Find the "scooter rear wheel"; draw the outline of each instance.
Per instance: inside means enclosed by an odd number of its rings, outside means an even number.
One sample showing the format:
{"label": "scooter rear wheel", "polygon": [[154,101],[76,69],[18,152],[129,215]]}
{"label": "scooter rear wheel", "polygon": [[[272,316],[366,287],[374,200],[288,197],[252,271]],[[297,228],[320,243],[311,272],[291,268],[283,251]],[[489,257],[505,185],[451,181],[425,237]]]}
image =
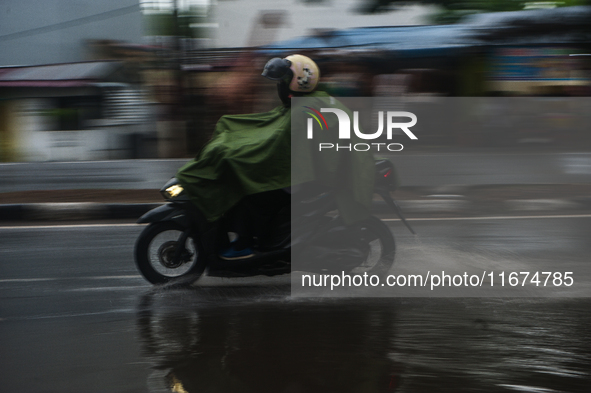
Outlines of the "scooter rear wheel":
{"label": "scooter rear wheel", "polygon": [[359,224],[362,230],[363,236],[363,241],[369,243],[369,251],[364,262],[359,266],[353,269],[351,273],[359,274],[364,273],[372,274],[380,276],[385,276],[388,272],[394,263],[396,247],[394,238],[388,226],[376,217],[373,216]]}
{"label": "scooter rear wheel", "polygon": [[194,233],[189,233],[183,245],[183,249],[177,259],[177,252],[179,248],[179,240],[182,240],[183,233],[187,230],[180,225],[170,221],[151,223],[142,232],[136,242],[135,249],[135,261],[139,270],[146,280],[153,284],[163,284],[172,280],[190,276],[196,280],[201,276],[205,268],[202,246]]}

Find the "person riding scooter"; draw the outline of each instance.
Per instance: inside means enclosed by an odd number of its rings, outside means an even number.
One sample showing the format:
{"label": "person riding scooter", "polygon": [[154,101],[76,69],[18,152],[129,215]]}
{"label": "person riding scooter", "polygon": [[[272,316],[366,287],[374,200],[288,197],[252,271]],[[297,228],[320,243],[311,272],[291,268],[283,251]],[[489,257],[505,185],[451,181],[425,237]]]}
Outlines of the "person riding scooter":
{"label": "person riding scooter", "polygon": [[[252,114],[223,116],[218,122],[211,140],[203,149],[196,158],[181,168],[176,176],[198,209],[205,214],[208,221],[215,222],[223,218],[228,226],[237,234],[237,238],[220,252],[220,257],[227,260],[246,259],[254,256],[253,239],[257,239],[260,247],[267,233],[269,221],[282,208],[289,207],[290,195],[287,190],[293,185],[308,184],[324,177],[338,179],[335,170],[342,167],[340,153],[337,158],[327,154],[318,159],[320,170],[310,165],[311,146],[296,146],[296,156],[292,156],[292,117],[291,98],[308,98],[319,105],[328,105],[329,98],[333,105],[339,105],[344,110],[348,110],[323,92],[316,91],[320,76],[319,68],[313,60],[303,55],[292,55],[285,58],[275,58],[268,61],[263,70],[262,76],[277,82],[277,92],[283,104],[269,112]],[[374,168],[373,157],[369,158],[363,154],[355,154],[354,176],[343,181],[336,181],[328,186],[339,186],[342,190],[339,197],[341,207],[346,205],[349,215],[344,214],[345,222],[368,216],[372,193]],[[329,122],[333,130],[338,128],[334,124]],[[299,163],[306,164],[299,170]],[[295,172],[297,179],[291,178]]]}
{"label": "person riding scooter", "polygon": [[[356,132],[341,140],[341,119],[344,115],[354,118],[354,114],[339,100],[317,89],[319,74],[317,65],[306,56],[293,55],[283,59],[270,59],[262,74],[278,83],[277,89],[283,104],[266,113],[224,116],[218,121],[212,138],[197,156],[181,168],[175,177],[169,180],[160,191],[168,203],[146,213],[137,222],[148,224],[137,239],[134,254],[137,267],[144,277],[153,284],[194,281],[204,274],[213,277],[250,277],[259,275],[272,276],[298,271],[319,273],[360,271],[385,274],[394,261],[395,243],[389,228],[370,213],[374,190],[404,219],[389,193],[395,189],[393,164],[382,160],[375,163],[371,152],[346,149],[319,150],[319,143],[341,144],[362,142]],[[315,115],[323,120],[314,123]]]}
{"label": "person riding scooter", "polygon": [[283,105],[265,113],[223,116],[218,122],[211,140],[203,149],[196,158],[181,168],[176,176],[187,191],[193,203],[205,214],[208,221],[213,222],[225,216],[232,222],[232,228],[239,236],[221,253],[220,257],[229,260],[253,257],[252,243],[253,237],[264,236],[264,229],[269,218],[281,207],[289,204],[289,194],[283,190],[291,186],[290,169],[290,134],[291,130],[289,96],[311,93],[317,88],[320,75],[318,67],[310,58],[300,55],[292,55],[283,59],[273,58],[265,66],[261,75],[277,82],[278,93]]}

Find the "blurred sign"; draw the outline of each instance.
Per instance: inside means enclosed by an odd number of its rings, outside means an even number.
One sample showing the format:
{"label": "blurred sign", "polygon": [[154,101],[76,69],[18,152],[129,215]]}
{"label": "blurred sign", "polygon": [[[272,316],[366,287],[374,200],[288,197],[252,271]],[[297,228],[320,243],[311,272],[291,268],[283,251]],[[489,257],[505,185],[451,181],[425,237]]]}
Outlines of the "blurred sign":
{"label": "blurred sign", "polygon": [[494,90],[509,91],[523,90],[528,91],[545,86],[564,86],[589,85],[589,79],[585,76],[580,58],[570,55],[579,51],[573,48],[543,47],[508,47],[496,49],[493,53],[491,71],[489,75]]}
{"label": "blurred sign", "polygon": [[580,69],[578,58],[568,56],[576,50],[565,48],[555,48],[549,47],[543,48],[513,47],[511,48],[501,48],[495,51],[493,56],[492,79],[515,80],[569,80],[573,78],[572,72]]}

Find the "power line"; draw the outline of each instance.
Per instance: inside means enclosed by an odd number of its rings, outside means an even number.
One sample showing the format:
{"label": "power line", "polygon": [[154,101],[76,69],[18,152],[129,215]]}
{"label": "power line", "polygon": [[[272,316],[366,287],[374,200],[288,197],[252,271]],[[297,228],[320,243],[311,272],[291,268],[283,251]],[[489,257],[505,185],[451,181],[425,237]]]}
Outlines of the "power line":
{"label": "power line", "polygon": [[116,9],[67,21],[45,26],[22,31],[14,33],[5,34],[0,36],[0,41],[6,41],[55,31],[63,29],[82,25],[98,21],[104,20],[131,13],[140,11],[140,5],[139,2],[136,4]]}

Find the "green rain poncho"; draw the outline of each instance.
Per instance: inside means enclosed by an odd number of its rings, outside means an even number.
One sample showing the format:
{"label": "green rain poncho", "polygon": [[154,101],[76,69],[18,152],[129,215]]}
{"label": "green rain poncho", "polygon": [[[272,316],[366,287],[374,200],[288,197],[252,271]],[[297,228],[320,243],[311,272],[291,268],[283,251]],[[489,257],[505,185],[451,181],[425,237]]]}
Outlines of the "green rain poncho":
{"label": "green rain poncho", "polygon": [[[223,116],[218,122],[212,138],[195,159],[180,168],[176,176],[190,196],[192,201],[205,215],[209,221],[215,221],[245,196],[288,187],[298,184],[316,180],[325,185],[338,188],[338,203],[340,212],[349,223],[367,216],[373,192],[374,171],[372,154],[359,153],[349,154],[346,177],[341,172],[344,154],[340,152],[318,152],[318,142],[305,139],[305,125],[295,122],[298,132],[292,140],[292,109],[281,106],[265,113]],[[326,107],[329,96],[321,91],[306,95],[306,103]],[[329,121],[328,125],[334,130],[339,130],[334,118],[334,124]],[[335,100],[337,105],[332,102],[332,106],[346,109]],[[319,134],[322,139],[331,138],[326,134]],[[293,111],[300,110],[294,106]]]}

